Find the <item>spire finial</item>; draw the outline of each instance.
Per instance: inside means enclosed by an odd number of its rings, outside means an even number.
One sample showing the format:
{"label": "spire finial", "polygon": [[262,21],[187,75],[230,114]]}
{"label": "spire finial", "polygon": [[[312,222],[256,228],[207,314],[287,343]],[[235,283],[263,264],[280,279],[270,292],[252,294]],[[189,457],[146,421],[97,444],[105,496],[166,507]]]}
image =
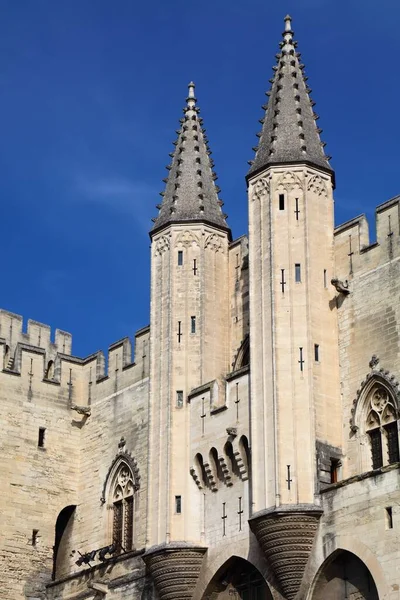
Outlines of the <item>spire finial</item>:
{"label": "spire finial", "polygon": [[195,85],[193,81],[191,81],[188,85],[189,92],[188,93],[187,102],[187,106],[190,108],[194,108],[196,104],[195,89]]}
{"label": "spire finial", "polygon": [[292,27],[291,20],[292,22],[291,16],[288,14],[287,14],[284,19],[285,23],[285,31],[291,31]]}

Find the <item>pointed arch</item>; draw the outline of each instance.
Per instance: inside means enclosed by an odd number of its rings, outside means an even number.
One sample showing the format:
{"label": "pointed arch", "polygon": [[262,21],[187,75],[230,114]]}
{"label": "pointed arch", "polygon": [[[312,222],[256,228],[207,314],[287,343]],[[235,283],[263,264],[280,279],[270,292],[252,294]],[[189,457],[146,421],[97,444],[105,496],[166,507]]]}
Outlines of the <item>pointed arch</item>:
{"label": "pointed arch", "polygon": [[[387,464],[392,464],[400,461],[398,421],[399,417],[399,385],[394,376],[387,371],[381,369],[377,371],[373,370],[362,383],[353,404],[352,413],[350,423],[351,435],[357,434],[358,437],[363,437],[368,440],[371,457],[371,469],[377,469]],[[368,464],[365,456],[363,463]]]}
{"label": "pointed arch", "polygon": [[355,554],[347,550],[338,549],[324,561],[320,568],[311,587],[311,591],[310,600],[334,600],[338,598],[353,597],[362,598],[365,600],[379,600],[377,588],[376,584],[372,575],[366,564]]}
{"label": "pointed arch", "polygon": [[131,551],[134,547],[134,521],[136,504],[136,493],[140,486],[140,476],[136,461],[128,452],[121,452],[115,458],[109,470],[104,485],[103,490],[102,503],[106,502],[110,511],[110,529],[112,532],[112,542],[115,546],[116,551]]}
{"label": "pointed arch", "polygon": [[247,334],[238,350],[232,366],[234,372],[250,364],[250,343],[249,334]]}
{"label": "pointed arch", "polygon": [[272,600],[272,595],[268,585],[261,573],[254,565],[247,560],[239,556],[233,555],[223,564],[217,570],[207,585],[202,596],[202,600],[221,600],[229,596],[230,597]]}

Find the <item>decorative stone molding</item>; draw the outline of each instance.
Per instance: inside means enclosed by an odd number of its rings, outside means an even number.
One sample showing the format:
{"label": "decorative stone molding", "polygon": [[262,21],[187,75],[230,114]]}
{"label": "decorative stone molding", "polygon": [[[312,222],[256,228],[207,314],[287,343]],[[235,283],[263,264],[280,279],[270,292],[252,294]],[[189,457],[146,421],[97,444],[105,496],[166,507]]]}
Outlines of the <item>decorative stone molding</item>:
{"label": "decorative stone molding", "polygon": [[193,546],[187,543],[178,543],[174,543],[153,547],[144,554],[143,559],[147,567],[149,573],[154,581],[160,600],[191,600],[198,578],[202,563],[203,557],[207,549],[205,547]]}
{"label": "decorative stone molding", "polygon": [[383,368],[377,369],[379,362],[379,358],[375,355],[373,355],[369,363],[371,371],[361,383],[360,387],[357,391],[356,396],[353,401],[353,405],[351,410],[350,427],[352,433],[355,434],[359,429],[357,422],[357,412],[359,411],[360,405],[364,405],[363,401],[375,385],[386,390],[389,394],[389,397],[393,398],[393,410],[397,419],[400,415],[400,386],[399,382],[393,374]]}
{"label": "decorative stone molding", "polygon": [[265,178],[261,178],[263,179],[260,179],[254,184],[252,194],[252,200],[261,200],[264,196],[269,194],[270,190],[270,186],[269,179]]}
{"label": "decorative stone molding", "polygon": [[325,183],[323,179],[318,175],[314,175],[308,180],[307,189],[307,190],[316,194],[316,195],[321,196],[327,197],[328,195],[328,191]]}
{"label": "decorative stone molding", "polygon": [[314,505],[296,505],[282,507],[278,509],[267,510],[256,514],[249,520],[249,524],[281,588],[284,597],[288,600],[293,600],[298,592],[314,540],[322,510]]}
{"label": "decorative stone molding", "polygon": [[211,491],[217,491],[217,485],[212,468],[208,462],[204,462],[204,467],[207,477],[210,487]]}
{"label": "decorative stone molding", "polygon": [[199,475],[198,475],[195,467],[193,465],[190,469],[190,473],[194,481],[199,489],[201,490],[203,486],[201,485],[201,481]]}
{"label": "decorative stone molding", "polygon": [[281,175],[276,184],[276,188],[282,187],[288,192],[289,192],[297,188],[303,191],[303,184],[301,180],[294,172],[287,171]]}
{"label": "decorative stone molding", "polygon": [[208,236],[205,241],[205,246],[204,244],[205,249],[209,248],[215,252],[221,251],[222,247],[222,243],[221,239],[218,235],[213,233]]}
{"label": "decorative stone molding", "polygon": [[177,236],[175,245],[181,244],[186,247],[189,247],[194,244],[198,246],[200,246],[199,239],[197,235],[192,231],[188,230],[186,230],[182,232]]}
{"label": "decorative stone molding", "polygon": [[128,466],[132,472],[134,480],[134,490],[137,491],[140,487],[140,481],[141,477],[139,471],[136,459],[128,452],[124,450],[120,450],[114,459],[107,473],[103,486],[102,494],[100,500],[103,505],[106,501],[107,487],[110,479],[119,467],[121,463],[125,462]]}
{"label": "decorative stone molding", "polygon": [[162,255],[162,254],[170,249],[170,241],[168,237],[164,235],[163,234],[156,242],[155,251],[156,255]]}
{"label": "decorative stone molding", "polygon": [[234,449],[234,456],[238,466],[240,479],[243,481],[247,481],[249,477],[248,476],[248,472],[241,453],[239,449]]}
{"label": "decorative stone molding", "polygon": [[233,485],[231,474],[229,468],[227,464],[224,456],[219,456],[218,458],[221,468],[224,480],[226,485],[229,487]]}

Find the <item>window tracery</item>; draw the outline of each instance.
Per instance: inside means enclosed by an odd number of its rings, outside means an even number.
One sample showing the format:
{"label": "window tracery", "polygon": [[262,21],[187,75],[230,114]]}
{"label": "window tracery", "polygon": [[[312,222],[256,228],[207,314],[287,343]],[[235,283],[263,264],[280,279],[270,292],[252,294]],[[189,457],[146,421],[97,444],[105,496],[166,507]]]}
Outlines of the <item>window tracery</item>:
{"label": "window tracery", "polygon": [[382,385],[376,384],[371,390],[368,396],[366,423],[366,432],[369,437],[371,449],[372,465],[373,470],[379,468],[386,464],[392,464],[400,460],[399,453],[399,447],[396,404],[394,400],[387,389]]}
{"label": "window tracery", "polygon": [[128,551],[133,549],[134,502],[134,497],[135,487],[133,473],[126,463],[122,462],[116,473],[112,489],[112,502],[113,516],[112,533],[113,543],[120,549]]}

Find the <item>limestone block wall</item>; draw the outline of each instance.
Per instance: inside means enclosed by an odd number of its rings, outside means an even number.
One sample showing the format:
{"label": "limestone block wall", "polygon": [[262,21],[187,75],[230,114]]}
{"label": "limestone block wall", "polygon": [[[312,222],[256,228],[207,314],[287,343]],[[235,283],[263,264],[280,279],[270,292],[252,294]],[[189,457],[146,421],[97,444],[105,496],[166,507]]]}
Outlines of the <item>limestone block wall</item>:
{"label": "limestone block wall", "polygon": [[[398,482],[398,469],[389,467],[385,472],[367,477],[355,477],[332,486],[321,495],[324,513],[321,519],[318,534],[305,576],[302,598],[312,598],[311,588],[315,575],[325,560],[337,550],[342,549],[353,553],[363,561],[371,573],[378,590],[379,598],[383,600],[396,600],[399,596],[400,532],[400,516]],[[392,509],[393,527],[389,528],[387,513],[388,506]]]}
{"label": "limestone block wall", "polygon": [[153,584],[145,574],[145,565],[141,557],[141,553],[131,553],[127,556],[116,560],[106,565],[100,565],[92,568],[84,569],[81,573],[74,577],[67,578],[49,585],[47,589],[47,600],[63,600],[67,598],[78,598],[82,600],[97,600],[101,591],[105,592],[107,597],[111,597],[115,600],[156,600],[157,596]]}
{"label": "limestone block wall", "polygon": [[[344,449],[347,456],[343,465],[343,477],[347,477],[370,470],[372,466],[368,439],[363,431],[362,420],[367,417],[357,410],[359,394],[366,379],[375,373],[383,372],[389,380],[397,381],[400,377],[400,344],[399,336],[400,314],[400,249],[399,226],[399,197],[378,206],[376,210],[376,220],[377,238],[375,243],[369,243],[368,224],[364,216],[358,217],[336,228],[335,237],[336,276],[348,285],[349,294],[337,294],[336,300],[338,309],[341,382],[344,407],[343,424]],[[378,356],[379,362],[369,364],[373,355]],[[358,427],[357,431],[351,429],[352,423]],[[355,416],[358,423],[353,422]]]}
{"label": "limestone block wall", "polygon": [[[68,391],[66,385],[56,385],[43,379],[43,356],[29,351],[22,353],[21,371],[18,375],[0,371],[0,480],[2,484],[2,493],[0,497],[1,532],[0,543],[0,581],[1,597],[5,600],[21,600],[29,597],[44,598],[44,586],[51,578],[55,525],[58,514],[64,506],[78,504],[78,477],[80,465],[80,418],[68,408]],[[43,447],[38,447],[39,428],[45,428]]]}
{"label": "limestone block wall", "polygon": [[229,249],[229,283],[230,305],[230,365],[233,370],[241,348],[245,339],[249,332],[249,280],[248,257],[248,240],[247,236],[242,236],[230,244]]}
{"label": "limestone block wall", "polygon": [[[110,346],[108,359],[109,371],[105,373],[103,356],[100,352],[85,359],[71,356],[71,335],[57,331],[54,343],[50,341],[50,327],[29,320],[27,334],[22,331],[22,317],[1,310],[0,321],[2,336],[0,340],[0,400],[2,407],[0,418],[0,479],[5,489],[0,499],[1,530],[0,547],[0,586],[4,600],[17,600],[28,597],[45,598],[45,584],[51,581],[53,569],[53,550],[57,517],[66,506],[77,507],[68,526],[68,544],[63,546],[62,561],[58,561],[59,570],[66,575],[77,568],[75,564],[78,549],[97,548],[110,539],[109,512],[106,502],[100,502],[107,472],[118,451],[126,451],[137,457],[138,471],[142,474],[135,504],[135,545],[144,547],[147,482],[148,355],[149,327],[139,331],[135,340],[137,363],[132,362],[130,342],[126,339]],[[94,506],[101,514],[93,526]],[[125,445],[117,445],[123,436]]]}
{"label": "limestone block wall", "polygon": [[249,434],[249,376],[247,368],[229,377],[226,382],[213,382],[193,391],[189,398],[190,402],[191,439],[190,446],[191,466],[190,470],[191,482],[189,502],[196,507],[200,541],[210,548],[230,543],[249,534],[247,521],[251,512],[251,499],[249,493],[250,465]]}

